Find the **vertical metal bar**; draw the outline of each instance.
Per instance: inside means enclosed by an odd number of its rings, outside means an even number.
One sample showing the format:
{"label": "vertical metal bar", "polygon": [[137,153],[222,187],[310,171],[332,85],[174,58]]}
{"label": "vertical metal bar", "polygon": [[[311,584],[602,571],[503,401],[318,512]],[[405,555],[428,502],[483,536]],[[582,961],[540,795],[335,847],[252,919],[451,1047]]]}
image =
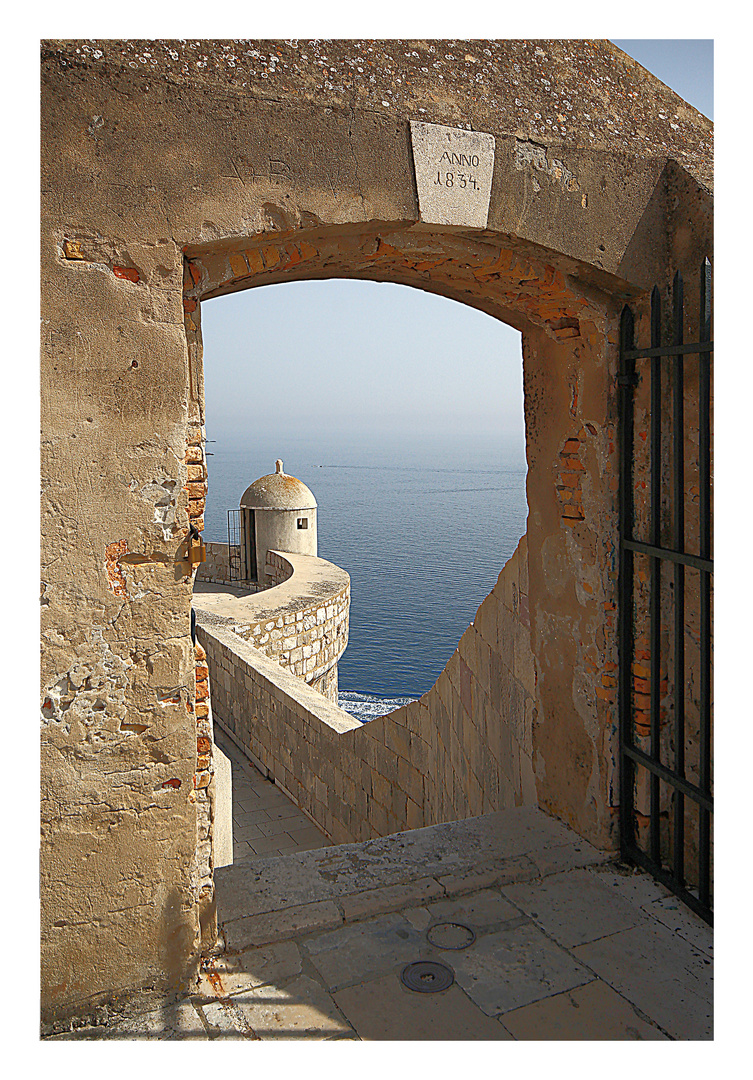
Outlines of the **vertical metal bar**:
{"label": "vertical metal bar", "polygon": [[[710,793],[711,729],[711,573],[700,571],[700,738],[699,785],[705,793]],[[711,518],[710,413],[711,353],[699,353],[699,455],[700,555],[705,558],[711,558]],[[708,810],[699,807],[699,898],[704,905],[710,906],[710,815]],[[701,269],[700,308],[700,343],[711,341],[711,263],[706,257]]]}
{"label": "vertical metal bar", "polygon": [[227,510],[227,524],[228,546],[228,571],[229,581],[233,582],[233,563],[232,552],[233,548],[232,525],[232,510]]}
{"label": "vertical metal bar", "polygon": [[[658,762],[661,757],[660,707],[661,655],[660,651],[661,593],[661,565],[659,557],[651,557],[650,563],[650,754]],[[660,526],[661,496],[661,372],[662,358],[657,356],[651,358],[650,408],[651,458],[650,492],[651,502],[650,532],[652,544],[657,547],[661,545]],[[660,778],[652,773],[650,780],[650,854],[655,863],[661,865],[660,828]],[[661,347],[661,300],[659,290],[655,285],[651,295],[651,349]]]}
{"label": "vertical metal bar", "polygon": [[[685,771],[685,643],[684,565],[675,562],[674,567],[674,714],[675,772],[684,779]],[[674,475],[673,510],[673,543],[676,551],[684,551],[684,357],[676,354],[673,366],[673,471]],[[674,874],[679,884],[684,881],[684,797],[676,791],[674,803]],[[673,281],[673,345],[683,345],[684,300],[682,276],[678,270]]]}
{"label": "vertical metal bar", "polygon": [[[620,541],[618,595],[619,602],[618,623],[619,674],[618,683],[618,709],[621,747],[632,746],[633,740],[632,683],[633,639],[633,553],[625,548],[623,541],[632,539],[633,517],[633,408],[635,361],[627,357],[626,352],[634,347],[634,318],[628,306],[622,310],[620,329],[619,400],[619,527]],[[627,754],[620,752],[620,838],[623,857],[634,845],[634,764]]]}

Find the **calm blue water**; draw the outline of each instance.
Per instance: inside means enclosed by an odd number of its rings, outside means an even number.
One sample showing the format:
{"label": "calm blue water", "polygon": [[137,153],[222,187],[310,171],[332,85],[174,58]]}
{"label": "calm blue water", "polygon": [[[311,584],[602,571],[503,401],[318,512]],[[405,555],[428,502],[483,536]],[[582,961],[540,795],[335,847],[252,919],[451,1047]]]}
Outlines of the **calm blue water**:
{"label": "calm blue water", "polygon": [[240,496],[251,481],[274,470],[275,457],[283,458],[285,471],[306,483],[317,498],[319,555],[345,569],[351,575],[352,593],[349,644],[339,664],[339,683],[343,696],[342,706],[364,720],[396,706],[376,700],[419,697],[434,683],[526,528],[525,466],[520,453],[507,452],[487,438],[450,443],[388,438],[377,444],[323,438],[287,440],[285,446],[272,445],[268,439],[233,441],[219,437],[208,445],[209,484],[204,539],[227,542],[227,509],[238,507]]}

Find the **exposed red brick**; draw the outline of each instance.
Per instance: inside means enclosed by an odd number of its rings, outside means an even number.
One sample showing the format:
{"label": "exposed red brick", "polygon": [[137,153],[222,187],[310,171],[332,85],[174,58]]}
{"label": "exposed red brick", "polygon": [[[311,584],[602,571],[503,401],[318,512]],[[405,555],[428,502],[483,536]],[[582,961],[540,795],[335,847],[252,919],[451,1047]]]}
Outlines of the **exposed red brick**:
{"label": "exposed red brick", "polygon": [[132,282],[137,283],[140,279],[139,272],[134,268],[130,268],[119,266],[114,266],[113,271],[114,275],[119,278],[128,280]]}
{"label": "exposed red brick", "polygon": [[580,477],[578,473],[567,471],[563,471],[561,474],[562,483],[567,487],[576,487],[580,482]]}
{"label": "exposed red brick", "polygon": [[119,563],[120,557],[128,552],[128,543],[126,539],[122,539],[105,546],[105,568],[109,588],[115,595],[123,598],[127,598],[127,590],[126,581]]}

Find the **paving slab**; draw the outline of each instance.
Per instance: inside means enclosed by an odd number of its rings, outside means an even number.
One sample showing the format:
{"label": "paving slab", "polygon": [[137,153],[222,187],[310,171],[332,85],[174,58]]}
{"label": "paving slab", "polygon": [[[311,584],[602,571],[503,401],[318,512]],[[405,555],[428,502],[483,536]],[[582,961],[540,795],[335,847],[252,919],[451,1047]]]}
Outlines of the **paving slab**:
{"label": "paving slab", "polygon": [[424,932],[429,928],[433,921],[432,917],[427,908],[421,907],[407,908],[402,910],[401,914],[417,929]]}
{"label": "paving slab", "polygon": [[475,932],[499,927],[503,924],[520,917],[520,911],[496,890],[486,889],[464,897],[443,900],[430,904],[427,908],[432,924],[440,922],[456,922],[470,927]]}
{"label": "paving slab", "polygon": [[198,1010],[203,1016],[207,1031],[207,1037],[211,1039],[256,1039],[255,1035],[240,1011],[236,1009],[231,999],[217,999],[198,1006]]}
{"label": "paving slab", "polygon": [[302,947],[330,990],[335,991],[347,986],[392,973],[409,963],[427,959],[442,961],[440,954],[429,945],[424,934],[400,914],[387,914],[363,922],[346,925],[337,930],[306,939]]}
{"label": "paving slab", "polygon": [[583,944],[601,937],[647,922],[647,916],[630,900],[617,895],[600,881],[598,875],[587,869],[577,869],[558,873],[534,882],[514,884],[503,887],[502,893],[560,944],[567,947]]}
{"label": "paving slab", "polygon": [[262,830],[262,825],[250,824],[239,825],[234,822],[233,831],[233,836],[234,842],[246,842],[251,843],[255,840],[260,839],[266,835]]}
{"label": "paving slab", "polygon": [[288,819],[285,817],[272,817],[265,822],[261,822],[255,827],[259,830],[261,835],[267,837],[273,837],[285,833],[288,826]]}
{"label": "paving slab", "polygon": [[667,888],[640,869],[613,862],[592,868],[594,873],[602,884],[618,895],[630,901],[637,907],[643,907],[655,901],[674,896]]}
{"label": "paving slab", "polygon": [[231,1007],[234,1015],[240,1017],[248,1030],[257,1038],[281,1040],[305,1038],[311,1040],[324,1039],[339,1035],[353,1035],[353,1030],[343,1017],[329,994],[315,981],[304,974],[282,987],[267,985],[242,991],[219,1005],[224,1011]]}
{"label": "paving slab", "polygon": [[714,946],[714,933],[712,928],[689,909],[675,895],[656,900],[644,908],[647,914],[652,917],[689,943],[709,958],[713,958]]}
{"label": "paving slab", "polygon": [[494,1016],[589,982],[594,975],[532,924],[525,922],[479,938],[469,948],[453,954],[451,965],[455,973],[455,980],[473,1002],[489,1016]]}
{"label": "paving slab", "polygon": [[709,1039],[713,1037],[712,1005],[713,997],[711,960],[677,934],[659,924],[648,923],[574,948],[573,954],[671,1036],[675,1039]]}
{"label": "paving slab", "polygon": [[502,1015],[497,1019],[516,1040],[600,1041],[605,1040],[668,1040],[666,1036],[654,1025],[641,1018],[627,1001],[601,980],[597,979],[587,984]]}
{"label": "paving slab", "polygon": [[200,1001],[231,997],[236,994],[264,985],[272,984],[276,985],[302,973],[302,957],[294,941],[286,941],[270,946],[250,949],[240,954],[222,955],[212,958],[203,965],[196,999]]}
{"label": "paving slab", "polygon": [[428,1040],[435,1041],[508,1040],[513,1037],[495,1020],[487,1016],[471,1002],[456,984],[442,992],[430,994],[411,991],[403,985],[397,972],[338,991],[334,996],[335,1002],[362,1040]]}

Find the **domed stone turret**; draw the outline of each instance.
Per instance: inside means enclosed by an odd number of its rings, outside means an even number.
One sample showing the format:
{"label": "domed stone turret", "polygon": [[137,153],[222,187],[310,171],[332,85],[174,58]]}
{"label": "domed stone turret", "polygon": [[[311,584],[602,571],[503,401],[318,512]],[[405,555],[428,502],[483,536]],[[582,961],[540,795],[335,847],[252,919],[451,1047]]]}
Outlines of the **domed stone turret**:
{"label": "domed stone turret", "polygon": [[277,459],[275,471],[256,480],[247,488],[240,500],[242,574],[245,579],[267,584],[266,564],[268,551],[277,551],[317,556],[317,503],[310,489],[298,479],[285,473],[282,460]]}

